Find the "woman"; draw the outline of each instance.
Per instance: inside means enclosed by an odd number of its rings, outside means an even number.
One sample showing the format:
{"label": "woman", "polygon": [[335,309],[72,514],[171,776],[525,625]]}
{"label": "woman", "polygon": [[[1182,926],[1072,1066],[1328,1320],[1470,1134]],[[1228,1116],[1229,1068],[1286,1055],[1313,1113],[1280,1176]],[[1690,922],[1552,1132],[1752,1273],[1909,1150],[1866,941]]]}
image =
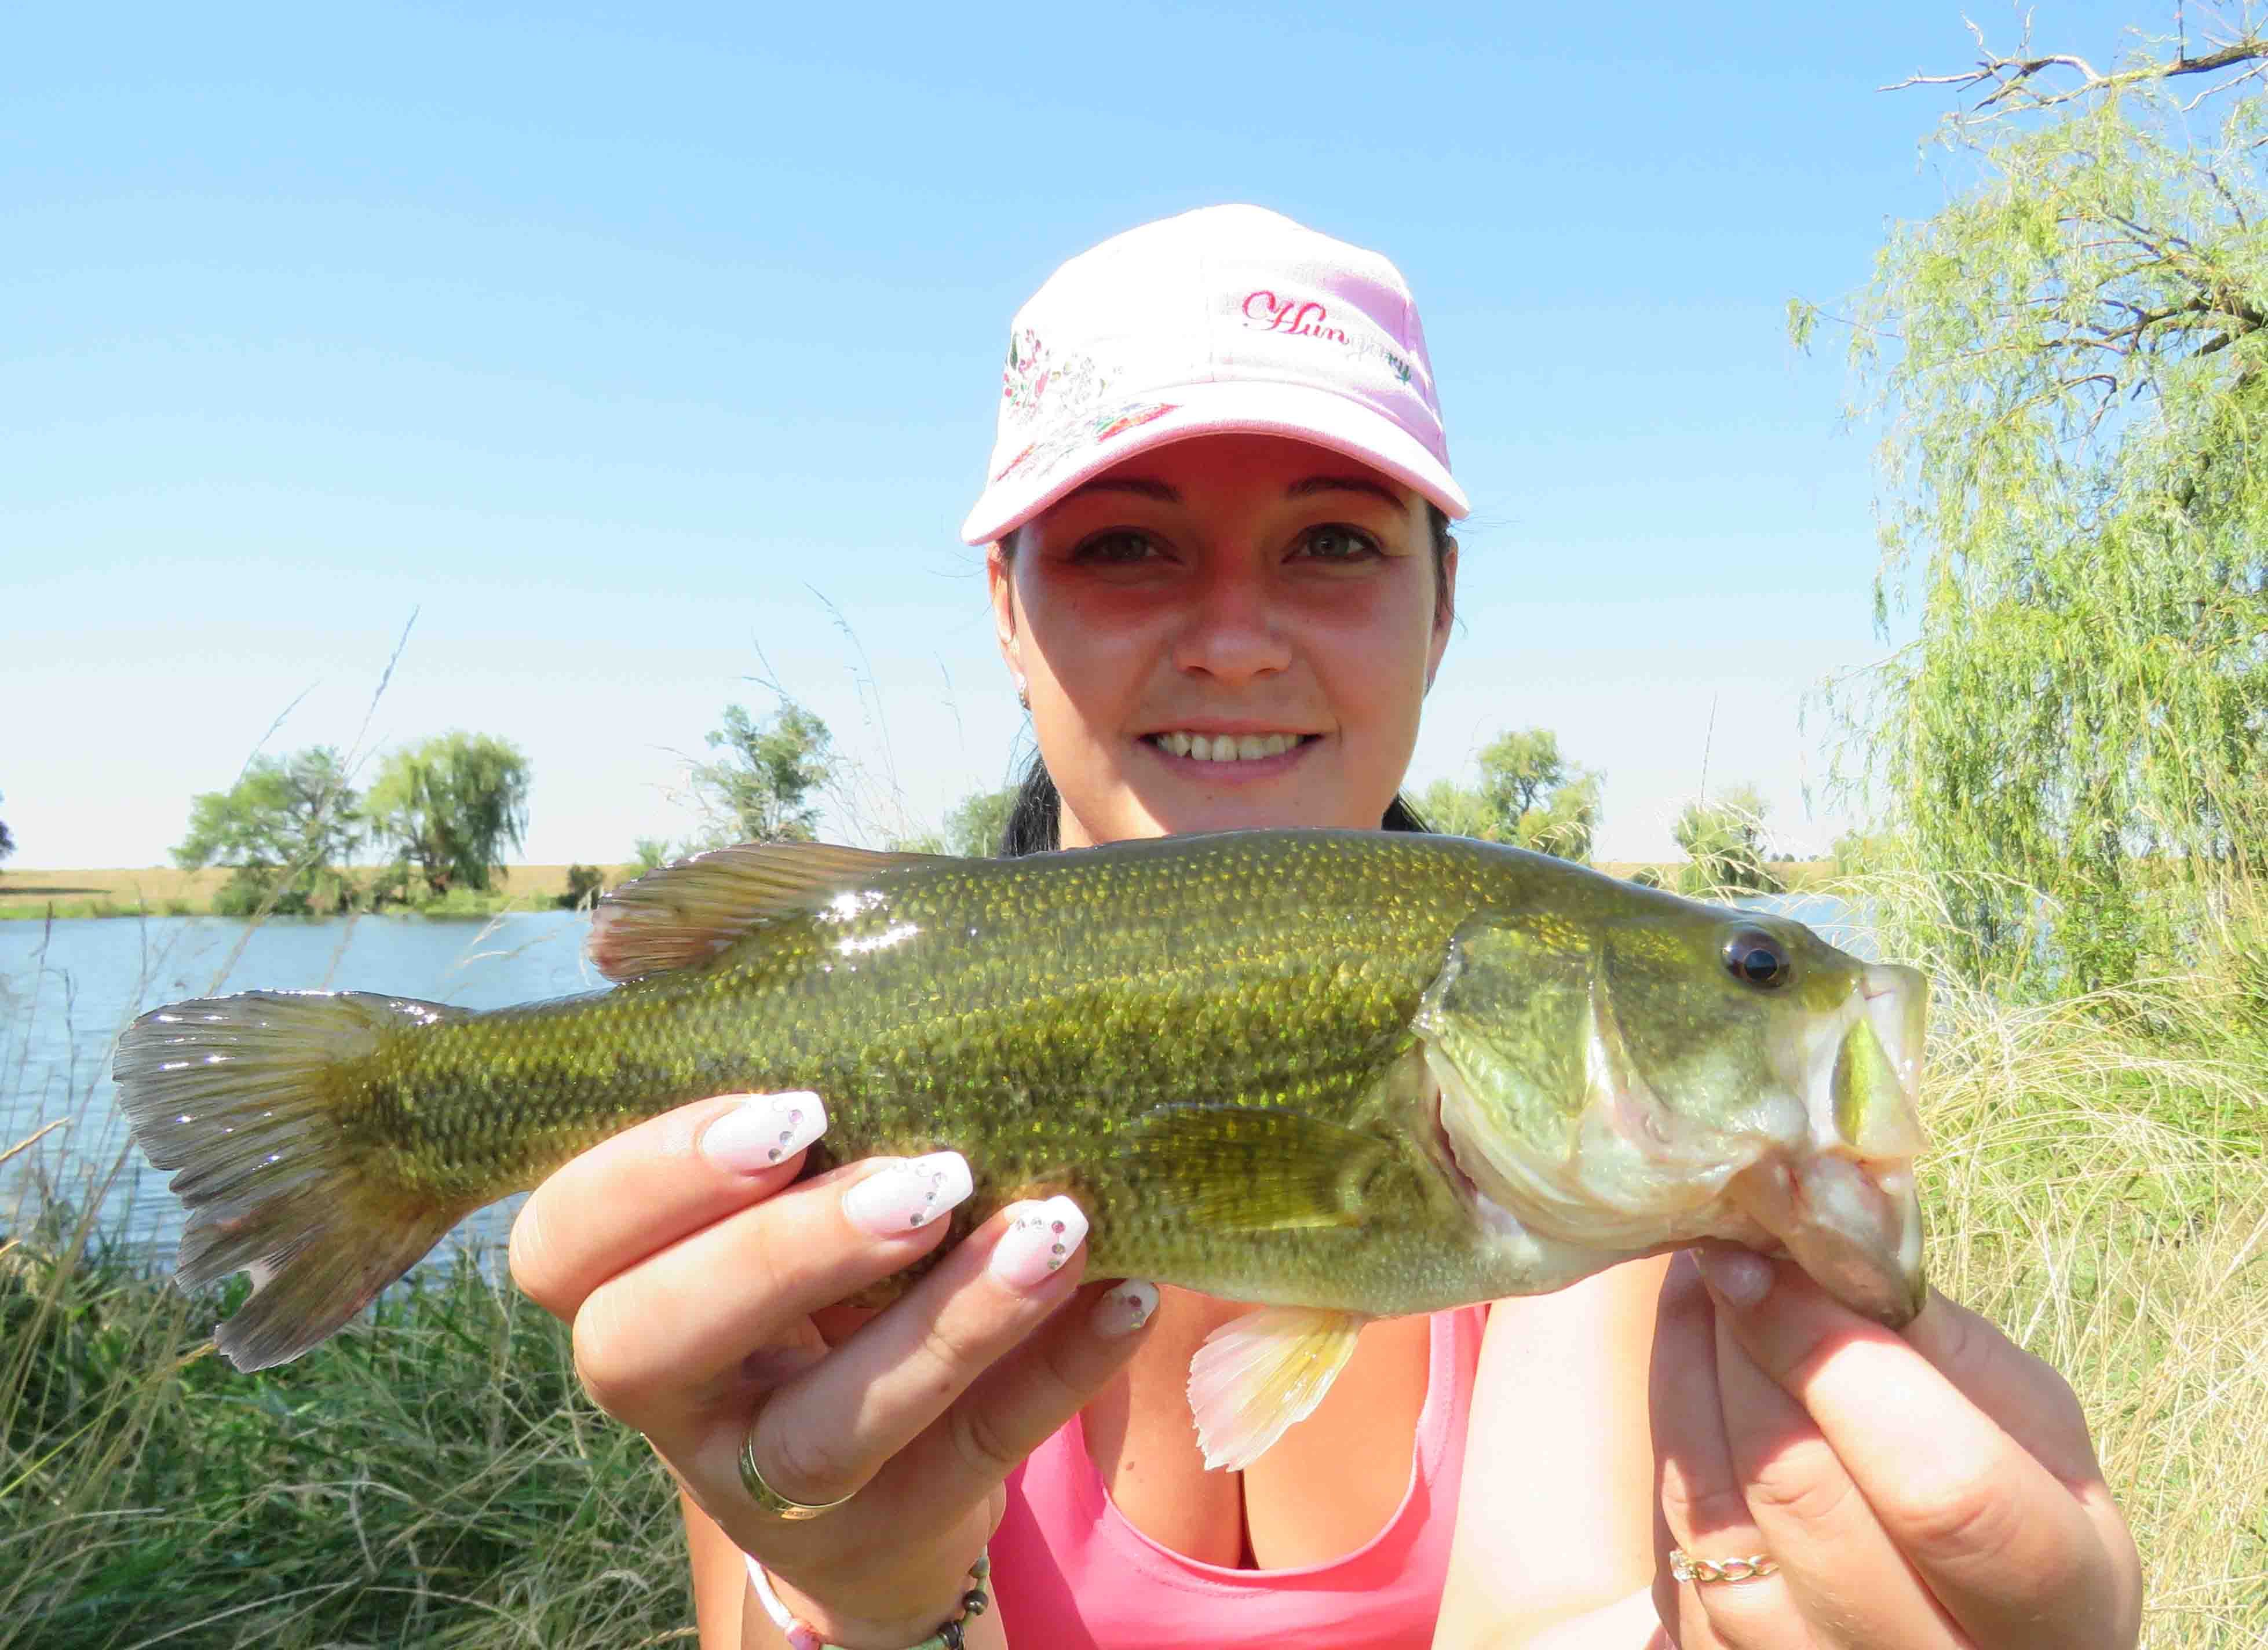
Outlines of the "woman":
{"label": "woman", "polygon": [[[1204,1470],[1182,1392],[1190,1353],[1237,1305],[1081,1276],[1083,1216],[1067,1198],[1004,1212],[879,1315],[837,1304],[932,1249],[970,1180],[957,1157],[850,1164],[798,1184],[800,1152],[823,1128],[823,1096],[728,1096],[671,1113],[578,1158],[534,1195],[513,1233],[514,1275],[575,1330],[579,1370],[598,1403],[645,1433],[683,1485],[704,1646],[826,1641],[865,1650],[947,1642],[989,1540],[999,1608],[958,1622],[970,1646],[1336,1645],[1918,1649],[2132,1646],[2139,1569],[2067,1386],[1981,1319],[1938,1297],[1901,1337],[1853,1316],[1791,1268],[1744,1254],[1630,1263],[1555,1295],[1371,1326],[1321,1408],[1241,1474]],[[998,641],[1042,758],[1009,831],[1013,851],[1235,827],[1415,825],[1395,798],[1451,626],[1461,514],[1416,309],[1391,264],[1253,208],[1218,208],[1128,232],[1064,266],[1016,319],[990,480],[965,530],[983,545]]]}

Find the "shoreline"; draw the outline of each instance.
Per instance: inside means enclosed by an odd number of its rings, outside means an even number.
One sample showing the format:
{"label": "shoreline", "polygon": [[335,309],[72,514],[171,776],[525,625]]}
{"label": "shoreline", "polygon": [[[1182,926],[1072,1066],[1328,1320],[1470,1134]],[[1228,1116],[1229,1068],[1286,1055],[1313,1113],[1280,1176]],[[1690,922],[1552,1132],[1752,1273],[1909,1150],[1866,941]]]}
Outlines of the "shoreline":
{"label": "shoreline", "polygon": [[[213,917],[212,901],[232,874],[226,866],[188,872],[167,866],[93,868],[0,867],[0,922],[103,917]],[[487,892],[460,890],[442,901],[396,905],[364,915],[476,919],[512,911],[559,910],[570,866],[564,864],[508,865],[501,887]],[[1768,861],[1789,892],[1808,892],[1832,878],[1833,864],[1823,861]],[[1672,887],[1681,862],[1597,861],[1592,868],[1624,880],[1649,868]],[[606,888],[613,889],[638,873],[635,863],[601,863]]]}
{"label": "shoreline", "polygon": [[[227,866],[185,872],[170,866],[98,868],[0,866],[0,922],[101,917],[214,917],[213,900],[232,874]],[[556,910],[567,888],[568,864],[507,865],[500,887],[486,892],[460,890],[442,901],[396,905],[361,915],[476,918],[512,911]],[[612,888],[637,873],[636,864],[600,863],[606,888]],[[265,920],[299,920],[273,916]]]}

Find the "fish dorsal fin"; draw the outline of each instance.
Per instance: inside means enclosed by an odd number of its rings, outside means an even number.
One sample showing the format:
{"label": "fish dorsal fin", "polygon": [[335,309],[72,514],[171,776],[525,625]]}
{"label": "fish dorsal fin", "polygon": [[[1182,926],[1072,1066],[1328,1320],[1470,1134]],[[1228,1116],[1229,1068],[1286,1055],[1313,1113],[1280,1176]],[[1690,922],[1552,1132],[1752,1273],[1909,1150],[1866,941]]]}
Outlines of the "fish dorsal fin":
{"label": "fish dorsal fin", "polygon": [[1393,1145],[1379,1137],[1293,1110],[1228,1105],[1174,1104],[1154,1108],[1126,1127],[1123,1142],[1133,1179],[1144,1196],[1176,1215],[1215,1230],[1262,1231],[1353,1226],[1362,1218],[1364,1196],[1375,1175],[1395,1161]]}
{"label": "fish dorsal fin", "polygon": [[1293,1424],[1313,1412],[1354,1351],[1359,1330],[1372,1319],[1361,1314],[1318,1308],[1278,1307],[1248,1312],[1214,1330],[1192,1359],[1187,1391],[1207,1469],[1240,1470],[1258,1458]]}
{"label": "fish dorsal fin", "polygon": [[881,852],[822,843],[749,843],[708,851],[643,876],[607,895],[595,908],[585,950],[593,966],[610,980],[624,981],[706,962],[752,930],[770,921],[813,911],[843,893],[866,888],[888,872],[953,862],[948,855]]}

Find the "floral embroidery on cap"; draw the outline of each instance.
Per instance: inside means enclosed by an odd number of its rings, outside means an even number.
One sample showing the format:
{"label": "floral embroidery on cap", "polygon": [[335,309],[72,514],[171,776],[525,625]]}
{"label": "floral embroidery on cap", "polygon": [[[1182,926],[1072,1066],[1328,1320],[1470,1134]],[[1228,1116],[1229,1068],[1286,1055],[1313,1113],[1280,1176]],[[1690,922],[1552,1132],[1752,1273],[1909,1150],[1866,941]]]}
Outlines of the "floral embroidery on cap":
{"label": "floral embroidery on cap", "polygon": [[1051,398],[1056,405],[1050,409],[1066,413],[1100,399],[1108,388],[1108,379],[1090,357],[1082,355],[1051,360],[1046,345],[1034,328],[1026,328],[1012,334],[1003,375],[1003,395],[1010,416],[1026,422],[1040,413],[1042,398]]}
{"label": "floral embroidery on cap", "polygon": [[1092,445],[1097,445],[1176,410],[1179,403],[1162,401],[1131,401],[1108,409],[1100,413],[1076,417],[1024,447],[990,478],[996,484],[1030,464],[1042,470],[1051,468],[1064,458]]}

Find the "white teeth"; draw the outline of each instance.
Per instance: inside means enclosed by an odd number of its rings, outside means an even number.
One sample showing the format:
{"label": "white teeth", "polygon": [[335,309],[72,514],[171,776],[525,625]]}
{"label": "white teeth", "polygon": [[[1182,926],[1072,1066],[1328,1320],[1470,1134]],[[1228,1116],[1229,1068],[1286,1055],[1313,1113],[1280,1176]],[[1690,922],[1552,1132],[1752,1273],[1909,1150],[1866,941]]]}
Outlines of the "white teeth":
{"label": "white teeth", "polygon": [[1288,733],[1267,735],[1209,735],[1172,732],[1150,736],[1158,746],[1169,754],[1204,762],[1252,761],[1281,755],[1300,745],[1303,735]]}

